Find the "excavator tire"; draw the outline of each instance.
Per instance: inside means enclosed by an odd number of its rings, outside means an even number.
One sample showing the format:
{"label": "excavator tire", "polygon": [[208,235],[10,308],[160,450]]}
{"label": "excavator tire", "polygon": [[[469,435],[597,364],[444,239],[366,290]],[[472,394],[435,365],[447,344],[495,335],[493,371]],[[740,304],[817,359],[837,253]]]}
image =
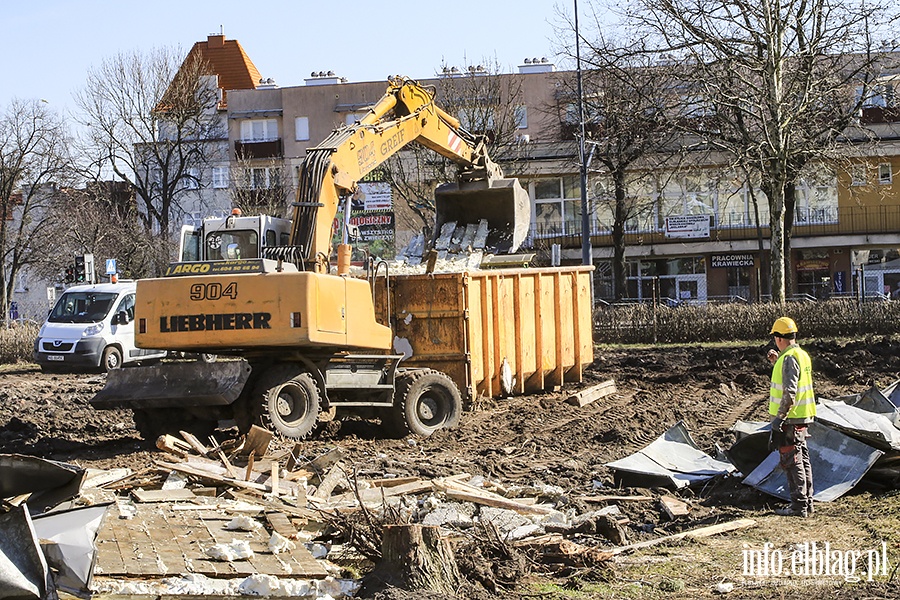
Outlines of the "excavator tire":
{"label": "excavator tire", "polygon": [[319,415],[321,404],[321,393],[314,377],[292,365],[273,366],[261,376],[254,389],[254,397],[261,407],[260,423],[283,438],[294,440],[304,440],[313,430],[319,422]]}
{"label": "excavator tire", "polygon": [[411,434],[427,437],[437,430],[456,427],[460,421],[462,409],[462,397],[456,385],[449,376],[438,371],[427,369],[398,373],[395,395],[395,405],[392,411],[385,416],[385,423],[391,433],[401,437]]}

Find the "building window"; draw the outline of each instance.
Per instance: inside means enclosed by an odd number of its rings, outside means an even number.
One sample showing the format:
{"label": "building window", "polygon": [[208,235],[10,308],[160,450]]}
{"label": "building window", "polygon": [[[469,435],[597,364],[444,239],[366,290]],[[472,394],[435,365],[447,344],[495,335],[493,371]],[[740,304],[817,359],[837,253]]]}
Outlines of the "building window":
{"label": "building window", "polygon": [[515,108],[515,121],[517,129],[524,129],[528,127],[527,111],[527,107],[523,105],[520,105]]}
{"label": "building window", "polygon": [[861,186],[866,185],[866,165],[853,165],[851,168],[851,186]]}
{"label": "building window", "polygon": [[295,141],[307,141],[310,139],[309,132],[309,117],[295,117]]}
{"label": "building window", "polygon": [[281,178],[280,169],[273,167],[258,167],[245,170],[249,189],[258,190],[276,188],[281,185]]}
{"label": "building window", "polygon": [[216,189],[223,189],[228,187],[228,167],[214,167],[212,171],[212,187]]}
{"label": "building window", "polygon": [[532,185],[532,192],[535,214],[534,227],[535,235],[539,237],[550,235],[569,234],[579,233],[581,229],[580,194],[580,181],[578,176],[573,175],[561,177],[535,180]]}
{"label": "building window", "polygon": [[200,169],[196,167],[192,167],[187,170],[184,179],[184,188],[191,190],[197,190],[200,186]]}
{"label": "building window", "polygon": [[202,225],[202,219],[201,212],[197,211],[186,213],[185,218],[185,224],[191,226],[195,228],[200,228]]}
{"label": "building window", "polygon": [[241,122],[241,142],[245,143],[252,142],[261,142],[274,141],[278,139],[278,133],[277,120],[273,119],[254,119]]}
{"label": "building window", "polygon": [[881,163],[878,167],[879,184],[884,185],[888,185],[892,183],[892,167],[891,163]]}

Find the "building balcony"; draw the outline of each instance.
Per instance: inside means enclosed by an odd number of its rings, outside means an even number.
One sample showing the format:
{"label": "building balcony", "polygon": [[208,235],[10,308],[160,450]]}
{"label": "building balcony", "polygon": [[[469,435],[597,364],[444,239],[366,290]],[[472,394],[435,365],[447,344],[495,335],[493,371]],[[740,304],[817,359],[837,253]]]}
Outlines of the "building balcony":
{"label": "building balcony", "polygon": [[281,139],[267,141],[249,142],[235,141],[235,155],[242,159],[254,159],[283,158],[283,144]]}
{"label": "building balcony", "polygon": [[[894,233],[900,237],[900,206],[877,206],[797,210],[791,238],[823,236],[839,236]],[[710,214],[709,236],[676,237],[666,234],[664,217],[657,226],[637,226],[631,222],[626,228],[626,245],[635,245],[714,241],[730,241],[755,240],[759,234],[752,215],[732,214],[718,218]],[[533,244],[538,245],[559,244],[565,248],[581,247],[581,220],[577,220],[547,221],[532,224],[530,237]],[[612,222],[592,222],[591,242],[594,247],[608,247],[613,245],[612,234]],[[769,228],[767,220],[760,230],[764,239],[769,237]]]}

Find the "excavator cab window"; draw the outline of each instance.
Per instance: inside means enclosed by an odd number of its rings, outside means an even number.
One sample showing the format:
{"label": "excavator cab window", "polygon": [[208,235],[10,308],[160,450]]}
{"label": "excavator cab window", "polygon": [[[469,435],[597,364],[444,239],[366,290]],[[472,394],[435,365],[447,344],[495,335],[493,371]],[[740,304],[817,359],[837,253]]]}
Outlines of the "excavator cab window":
{"label": "excavator cab window", "polygon": [[212,232],[206,236],[207,253],[209,260],[232,260],[254,258],[259,258],[259,237],[257,232],[252,230],[229,230]]}

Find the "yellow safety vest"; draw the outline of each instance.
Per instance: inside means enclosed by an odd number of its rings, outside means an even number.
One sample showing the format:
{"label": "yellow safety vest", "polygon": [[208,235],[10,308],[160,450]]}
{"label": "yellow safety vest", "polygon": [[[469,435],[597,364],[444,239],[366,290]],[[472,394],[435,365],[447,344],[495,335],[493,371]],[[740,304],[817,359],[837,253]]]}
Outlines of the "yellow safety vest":
{"label": "yellow safety vest", "polygon": [[785,419],[805,419],[815,417],[816,413],[815,398],[812,375],[811,360],[808,354],[798,346],[792,345],[786,349],[774,364],[771,379],[769,410],[770,415],[777,416],[783,396],[783,361],[786,356],[793,356],[798,361],[800,370],[797,390],[793,404]]}

